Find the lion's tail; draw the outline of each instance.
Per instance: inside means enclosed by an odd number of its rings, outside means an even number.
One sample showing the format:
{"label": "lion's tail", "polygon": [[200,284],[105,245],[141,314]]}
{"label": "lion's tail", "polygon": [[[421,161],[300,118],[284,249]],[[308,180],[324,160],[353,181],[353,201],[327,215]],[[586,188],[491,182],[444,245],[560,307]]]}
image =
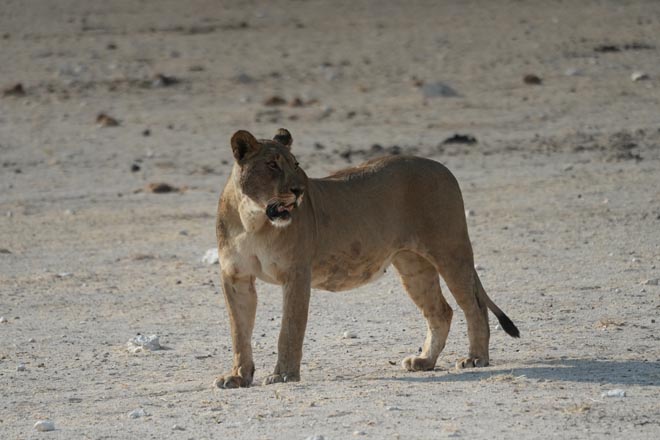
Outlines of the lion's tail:
{"label": "lion's tail", "polygon": [[497,318],[501,326],[507,334],[515,338],[519,338],[520,334],[519,330],[506,314],[495,304],[487,294],[481,283],[481,282],[475,270],[475,277],[477,284],[478,291],[481,298],[479,299],[483,299],[489,310],[493,312]]}

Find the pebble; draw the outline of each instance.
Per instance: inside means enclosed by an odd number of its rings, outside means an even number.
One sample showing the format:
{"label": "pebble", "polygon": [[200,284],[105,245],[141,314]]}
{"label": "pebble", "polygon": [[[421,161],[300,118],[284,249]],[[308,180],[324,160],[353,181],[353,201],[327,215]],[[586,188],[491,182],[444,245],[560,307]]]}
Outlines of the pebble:
{"label": "pebble", "polygon": [[208,249],[202,258],[202,262],[208,265],[213,265],[218,263],[219,261],[218,249],[216,248],[210,248],[212,249]]}
{"label": "pebble", "polygon": [[[648,279],[643,281],[642,284],[645,285],[657,286],[660,284],[660,280],[656,278],[654,279]],[[0,321],[1,323],[1,318]]]}
{"label": "pebble", "polygon": [[161,182],[154,182],[156,183],[151,183],[147,185],[146,190],[151,193],[160,194],[177,192],[181,189],[167,183]]}
{"label": "pebble", "polygon": [[476,215],[475,211],[471,209],[467,209],[466,211],[465,209],[465,214],[466,218],[474,217]]}
{"label": "pebble", "polygon": [[129,418],[135,419],[147,416],[148,415],[143,408],[138,408],[128,413]]}
{"label": "pebble", "polygon": [[616,293],[621,293],[621,289],[619,288],[617,288],[613,291]]}
{"label": "pebble", "polygon": [[580,70],[576,68],[570,67],[571,68],[567,68],[564,72],[565,76],[577,76],[580,74]]}
{"label": "pebble", "polygon": [[387,406],[386,409],[388,411],[401,411],[401,408],[394,406]]}
{"label": "pebble", "polygon": [[15,371],[22,372],[26,371],[26,365],[23,363],[21,361],[17,366]]}
{"label": "pebble", "polygon": [[358,337],[356,333],[349,331],[345,331],[342,336],[342,339],[355,339]]}
{"label": "pebble", "polygon": [[638,259],[640,258],[634,257],[630,260],[634,263],[638,263],[642,260]]}
{"label": "pebble", "polygon": [[162,349],[162,347],[159,342],[159,337],[156,335],[146,336],[139,333],[137,336],[129,340],[127,343],[128,350],[133,353],[136,353],[144,351],[154,351]]}
{"label": "pebble", "polygon": [[152,87],[167,87],[178,84],[180,81],[179,79],[172,76],[161,74],[156,74],[152,82]]}
{"label": "pebble", "polygon": [[42,432],[50,431],[54,431],[55,429],[55,423],[49,420],[40,420],[35,423],[34,428],[36,430]]}
{"label": "pebble", "polygon": [[649,79],[649,75],[643,72],[637,71],[636,71],[631,74],[631,80],[636,82],[639,81],[647,80]]}
{"label": "pebble", "polygon": [[532,85],[541,85],[542,83],[542,79],[538,76],[534,74],[528,74],[523,77],[523,81],[525,84]]}
{"label": "pebble", "polygon": [[3,96],[5,96],[24,97],[26,94],[25,90],[22,84],[18,83],[13,86],[4,90],[3,92]]}
{"label": "pebble", "polygon": [[96,122],[98,126],[103,127],[116,127],[120,125],[118,120],[106,114],[102,113],[101,112],[98,116],[97,114]]}
{"label": "pebble", "polygon": [[353,432],[353,435],[356,436],[361,436],[366,435],[366,432],[365,431],[357,430]]}
{"label": "pebble", "polygon": [[306,440],[325,440],[324,436],[322,435],[314,435],[306,438]]}
{"label": "pebble", "polygon": [[424,84],[421,88],[422,93],[425,98],[444,97],[460,97],[459,93],[454,89],[448,85],[442,82],[434,82],[436,83]]}
{"label": "pebble", "polygon": [[37,341],[33,338],[30,338],[28,341],[28,343],[33,343]]}
{"label": "pebble", "polygon": [[185,428],[177,424],[175,424],[174,426],[173,424],[172,430],[183,431],[185,431]]}
{"label": "pebble", "polygon": [[612,389],[614,390],[609,390],[601,394],[601,397],[626,397],[626,391],[621,389]]}
{"label": "pebble", "polygon": [[476,264],[474,266],[475,270],[484,270],[484,267],[482,265]]}
{"label": "pebble", "polygon": [[8,323],[8,321],[4,316],[0,316],[0,323]]}

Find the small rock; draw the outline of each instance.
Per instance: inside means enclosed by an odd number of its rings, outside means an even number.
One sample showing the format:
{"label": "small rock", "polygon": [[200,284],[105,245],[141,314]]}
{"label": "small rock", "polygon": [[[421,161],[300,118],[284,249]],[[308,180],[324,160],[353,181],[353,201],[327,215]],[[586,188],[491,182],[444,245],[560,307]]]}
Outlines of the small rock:
{"label": "small rock", "polygon": [[100,127],[116,127],[120,125],[118,120],[104,113],[101,113],[97,115],[96,122]]}
{"label": "small rock", "polygon": [[635,263],[639,263],[641,261],[640,258],[636,257],[633,257],[631,260],[631,262]]}
{"label": "small rock", "polygon": [[238,83],[241,84],[250,84],[255,82],[255,80],[253,77],[246,73],[240,73],[234,77],[233,80]]}
{"label": "small rock", "polygon": [[151,130],[149,129],[144,129],[141,134],[145,137],[149,137],[151,134]]}
{"label": "small rock", "polygon": [[471,209],[467,209],[466,211],[465,209],[465,214],[466,218],[474,217],[476,215],[475,211]]}
{"label": "small rock", "polygon": [[286,100],[280,96],[275,95],[265,100],[263,104],[266,106],[282,106],[287,104]]}
{"label": "small rock", "polygon": [[178,84],[181,81],[175,77],[162,74],[156,74],[152,83],[152,87],[167,87]]}
{"label": "small rock", "polygon": [[401,408],[394,406],[387,406],[386,409],[388,411],[401,411]]}
{"label": "small rock", "polygon": [[34,343],[37,341],[33,338],[29,338],[31,339],[28,339],[28,343]]}
{"label": "small rock", "polygon": [[137,172],[141,170],[141,168],[138,164],[134,163],[135,164],[132,164],[130,169],[132,173],[133,172]]}
{"label": "small rock", "polygon": [[454,135],[445,139],[441,144],[462,144],[471,145],[477,143],[477,139],[475,137],[468,134],[454,134]]}
{"label": "small rock", "polygon": [[138,408],[128,413],[128,417],[134,419],[135,419],[147,416],[148,415],[144,409],[142,408]]}
{"label": "small rock", "polygon": [[620,46],[609,44],[602,44],[604,45],[599,45],[594,48],[594,51],[599,53],[603,53],[620,52],[621,50]]}
{"label": "small rock", "polygon": [[636,71],[631,74],[631,80],[635,82],[640,81],[647,80],[649,79],[649,75],[643,72],[637,71]]}
{"label": "small rock", "polygon": [[160,182],[156,183],[151,183],[146,187],[147,191],[157,194],[170,193],[175,192],[179,192],[180,189],[167,183]]}
{"label": "small rock", "polygon": [[75,211],[71,209],[66,209],[64,212],[65,215],[74,215],[75,213]]}
{"label": "small rock", "polygon": [[536,75],[534,74],[528,74],[523,77],[523,81],[525,84],[532,85],[541,85],[542,83],[542,79]]}
{"label": "small rock", "polygon": [[314,435],[306,438],[306,440],[324,440],[324,436],[322,435]]}
{"label": "small rock", "polygon": [[139,333],[137,336],[131,339],[127,343],[127,347],[130,353],[136,353],[144,351],[152,351],[161,350],[162,348],[159,342],[159,337],[156,335],[146,336]]}
{"label": "small rock", "polygon": [[35,423],[34,428],[36,430],[41,432],[54,431],[55,429],[55,423],[49,420],[40,420]]}
{"label": "small rock", "polygon": [[447,97],[460,97],[460,94],[454,89],[448,85],[442,82],[434,82],[436,83],[422,84],[421,89],[424,98]]}
{"label": "small rock", "polygon": [[23,372],[27,370],[26,365],[22,362],[21,362],[17,365],[16,370],[18,372]]}
{"label": "small rock", "polygon": [[349,331],[345,331],[342,336],[342,339],[355,339],[357,338],[357,334],[353,332]]}
{"label": "small rock", "polygon": [[9,322],[4,316],[0,316],[0,324],[5,324]]}
{"label": "small rock", "polygon": [[18,83],[13,86],[3,90],[3,96],[7,97],[11,96],[16,97],[23,97],[27,94],[26,93],[22,84]]}
{"label": "small rock", "polygon": [[657,286],[660,284],[660,280],[656,278],[654,279],[649,279],[645,280],[640,284],[653,286]]}
{"label": "small rock", "polygon": [[356,436],[361,436],[366,435],[366,432],[365,431],[357,430],[353,432],[353,435]]}
{"label": "small rock", "polygon": [[601,397],[618,397],[623,398],[621,397],[626,397],[626,391],[621,389],[612,389],[614,390],[609,390],[601,394]]}
{"label": "small rock", "polygon": [[578,76],[580,73],[579,69],[570,67],[571,68],[567,68],[564,72],[565,76]]}
{"label": "small rock", "polygon": [[482,265],[476,264],[474,266],[475,270],[480,271],[480,270],[484,270],[484,267]]}
{"label": "small rock", "polygon": [[298,97],[296,97],[290,101],[289,104],[290,107],[301,107],[305,106],[305,105],[304,101],[300,98]]}
{"label": "small rock", "polygon": [[208,249],[202,258],[202,262],[208,265],[213,265],[218,263],[219,261],[218,249],[216,248],[210,248],[212,249]]}
{"label": "small rock", "polygon": [[181,431],[185,431],[185,428],[177,424],[176,424],[172,426],[172,430]]}

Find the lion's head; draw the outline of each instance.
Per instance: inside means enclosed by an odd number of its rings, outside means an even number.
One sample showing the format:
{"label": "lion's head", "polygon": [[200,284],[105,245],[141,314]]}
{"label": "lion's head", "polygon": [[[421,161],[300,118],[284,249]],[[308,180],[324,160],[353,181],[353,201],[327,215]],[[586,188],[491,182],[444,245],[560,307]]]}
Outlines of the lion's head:
{"label": "lion's head", "polygon": [[242,193],[263,209],[269,221],[275,226],[282,227],[289,225],[295,210],[302,202],[308,178],[290,151],[292,142],[291,134],[285,129],[279,129],[272,140],[258,140],[249,132],[242,130],[236,132],[231,139],[231,146],[238,169],[237,182]]}

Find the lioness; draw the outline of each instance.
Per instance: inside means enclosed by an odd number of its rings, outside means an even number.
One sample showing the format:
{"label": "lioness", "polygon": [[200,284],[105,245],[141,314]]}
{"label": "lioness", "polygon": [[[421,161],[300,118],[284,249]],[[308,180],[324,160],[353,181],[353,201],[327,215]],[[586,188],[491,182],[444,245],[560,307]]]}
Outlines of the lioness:
{"label": "lioness", "polygon": [[230,140],[235,164],[220,198],[216,225],[223,289],[231,326],[234,353],[232,372],[216,379],[215,386],[222,388],[248,387],[252,383],[255,371],[251,342],[257,303],[255,278],[283,286],[283,313],[278,345],[278,359],[273,374],[265,378],[264,384],[300,380],[300,368],[311,287],[334,291],[351,289],[376,279],[391,263],[396,268],[406,291],[426,318],[428,331],[421,355],[405,357],[401,366],[410,371],[432,370],[445,345],[453,312],[441,292],[438,274],[443,277],[467,319],[469,342],[469,356],[456,362],[458,368],[487,366],[489,362],[489,341],[488,308],[496,315],[503,329],[511,336],[519,337],[518,329],[487,295],[474,268],[472,249],[468,234],[461,193],[456,180],[447,168],[432,160],[409,156],[383,157],[320,179],[309,179],[291,154],[292,137],[286,129],[280,129],[272,140],[258,140],[247,131],[237,131]]}

